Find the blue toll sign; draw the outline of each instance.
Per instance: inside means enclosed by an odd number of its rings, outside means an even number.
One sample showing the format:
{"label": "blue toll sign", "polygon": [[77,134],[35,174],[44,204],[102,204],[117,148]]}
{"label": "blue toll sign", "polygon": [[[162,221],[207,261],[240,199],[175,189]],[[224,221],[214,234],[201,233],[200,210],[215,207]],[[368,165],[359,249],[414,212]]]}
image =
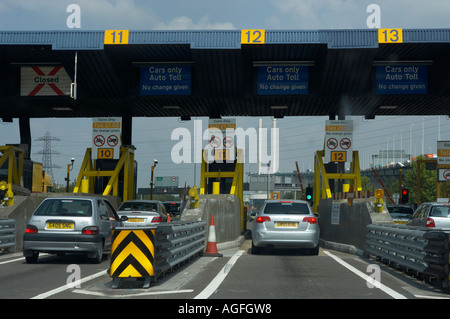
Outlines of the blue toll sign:
{"label": "blue toll sign", "polygon": [[376,67],[376,94],[382,95],[383,94],[428,94],[428,66],[424,65],[385,65]]}
{"label": "blue toll sign", "polygon": [[307,66],[285,65],[269,65],[267,66],[260,66],[257,68],[258,72],[257,77],[257,95],[307,95],[308,93],[309,82],[308,68]]}
{"label": "blue toll sign", "polygon": [[191,70],[190,66],[182,65],[155,65],[151,66],[141,67],[140,72],[140,95],[191,95]]}

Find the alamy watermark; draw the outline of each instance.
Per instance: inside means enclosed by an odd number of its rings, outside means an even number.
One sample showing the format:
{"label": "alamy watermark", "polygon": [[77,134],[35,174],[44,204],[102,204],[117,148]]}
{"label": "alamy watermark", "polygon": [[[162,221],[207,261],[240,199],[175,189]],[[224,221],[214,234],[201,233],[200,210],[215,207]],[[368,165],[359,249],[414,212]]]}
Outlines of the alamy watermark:
{"label": "alamy watermark", "polygon": [[[172,131],[171,136],[171,141],[177,141],[171,150],[171,159],[175,164],[188,163],[202,163],[202,159],[208,163],[214,162],[219,163],[232,163],[236,160],[240,163],[261,163],[261,173],[277,172],[279,167],[279,128],[270,128],[270,154],[268,154],[269,149],[268,145],[269,143],[268,128],[257,128],[252,127],[245,129],[239,127],[222,131],[216,128],[211,128],[203,129],[201,120],[194,120],[194,129],[192,135],[190,130],[186,128],[177,128]],[[218,151],[227,151],[227,158],[217,158],[214,153]],[[242,156],[237,156],[236,150],[242,150]]]}

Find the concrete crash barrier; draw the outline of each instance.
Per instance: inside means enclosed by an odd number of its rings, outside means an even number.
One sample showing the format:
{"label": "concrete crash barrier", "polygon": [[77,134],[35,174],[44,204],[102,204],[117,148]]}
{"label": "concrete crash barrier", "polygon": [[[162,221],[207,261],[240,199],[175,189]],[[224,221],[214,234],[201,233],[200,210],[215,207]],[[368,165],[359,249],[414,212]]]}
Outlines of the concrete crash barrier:
{"label": "concrete crash barrier", "polygon": [[0,219],[0,250],[4,250],[11,253],[16,251],[16,223],[14,219]]}
{"label": "concrete crash barrier", "polygon": [[421,227],[415,227],[400,225],[367,225],[367,236],[365,254],[367,257],[374,256],[382,262],[396,267],[396,268],[416,277],[425,279],[436,284],[442,288],[448,289],[450,279],[449,262],[449,232],[436,229],[432,229]]}
{"label": "concrete crash barrier", "polygon": [[199,222],[181,222],[162,223],[156,226],[144,227],[122,227],[116,228],[113,234],[113,242],[111,252],[110,265],[110,275],[113,279],[112,288],[118,288],[126,278],[131,278],[144,279],[143,288],[149,288],[152,281],[156,281],[158,277],[163,275],[167,271],[180,264],[186,261],[197,254],[203,252],[205,245],[206,223],[201,221]]}

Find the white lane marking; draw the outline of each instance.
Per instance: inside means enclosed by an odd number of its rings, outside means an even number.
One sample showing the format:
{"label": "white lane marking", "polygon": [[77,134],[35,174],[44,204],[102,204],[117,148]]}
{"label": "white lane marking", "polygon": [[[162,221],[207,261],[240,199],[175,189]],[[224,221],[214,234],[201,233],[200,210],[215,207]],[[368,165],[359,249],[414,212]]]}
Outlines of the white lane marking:
{"label": "white lane marking", "polygon": [[196,299],[206,299],[210,297],[217,289],[226,277],[238,259],[244,252],[244,250],[238,250],[230,259],[228,262],[202,292],[195,297],[193,298]]}
{"label": "white lane marking", "polygon": [[[0,265],[14,262],[18,261],[22,261],[25,260],[25,257],[21,257],[21,258],[14,259],[6,261],[0,262]],[[48,256],[48,254],[44,253],[46,254],[40,254],[41,257],[46,256]]]}
{"label": "white lane marking", "polygon": [[31,298],[32,299],[44,299],[69,289],[72,289],[79,284],[80,284],[84,283],[88,281],[107,274],[106,270],[103,270],[99,272],[81,279],[74,282],[69,285],[65,285],[60,287],[41,294]]}
{"label": "white lane marking", "polygon": [[91,291],[79,289],[76,289],[71,292],[81,294],[98,296],[100,297],[117,298],[136,297],[152,295],[176,294],[179,293],[189,293],[195,291],[192,289],[179,290],[165,291],[159,291],[143,292],[131,294],[125,294],[117,295],[100,292]]}
{"label": "white lane marking", "polygon": [[14,262],[22,260],[24,260],[24,257],[20,258],[19,258],[6,261],[0,262],[0,266],[1,265]]}
{"label": "white lane marking", "polygon": [[450,299],[450,297],[440,296],[434,296],[418,295],[413,295],[418,298],[429,299]]}
{"label": "white lane marking", "polygon": [[[357,275],[365,280],[370,282],[372,279],[371,277],[360,271],[344,261],[338,257],[327,251],[323,252],[332,258],[340,264]],[[405,296],[384,285],[385,284],[378,284],[380,285],[379,289],[381,290],[392,297],[396,299],[407,299]]]}

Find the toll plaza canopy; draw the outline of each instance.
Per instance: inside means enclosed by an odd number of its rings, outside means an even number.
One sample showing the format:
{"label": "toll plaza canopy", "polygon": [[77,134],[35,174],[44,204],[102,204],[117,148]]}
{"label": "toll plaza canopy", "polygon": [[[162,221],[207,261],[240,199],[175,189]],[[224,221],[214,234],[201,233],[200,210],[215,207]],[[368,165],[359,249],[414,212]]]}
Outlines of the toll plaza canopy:
{"label": "toll plaza canopy", "polygon": [[0,32],[0,116],[4,122],[16,118],[80,117],[121,116],[125,118],[140,117],[175,117],[208,116],[212,118],[223,116],[314,116],[363,115],[369,118],[379,115],[450,115],[450,29],[380,29],[350,30],[312,30],[150,31],[109,30],[105,31],[36,31]]}

